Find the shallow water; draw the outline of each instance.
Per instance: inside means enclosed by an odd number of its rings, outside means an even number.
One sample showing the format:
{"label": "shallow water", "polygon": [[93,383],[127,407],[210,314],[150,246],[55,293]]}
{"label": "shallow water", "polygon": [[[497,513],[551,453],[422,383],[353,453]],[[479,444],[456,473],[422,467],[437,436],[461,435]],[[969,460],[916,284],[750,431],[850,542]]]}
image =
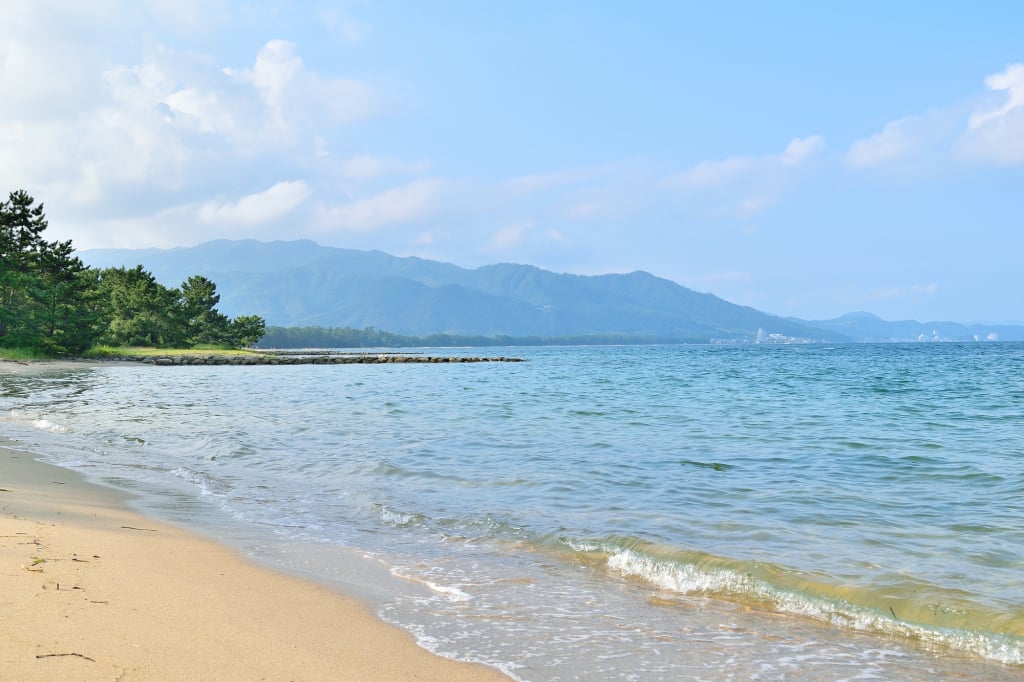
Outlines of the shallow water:
{"label": "shallow water", "polygon": [[917,344],[912,345],[690,346],[494,349],[494,354],[527,357],[520,364],[249,367],[112,367],[0,378],[0,429],[22,447],[105,482],[141,492],[149,510],[215,534],[230,524],[255,556],[332,582],[354,549],[395,575],[430,588],[378,600],[380,615],[413,631],[425,646],[448,655],[491,663],[522,679],[805,679],[962,677],[968,679],[1019,679],[1024,673],[1024,434],[1024,344]]}

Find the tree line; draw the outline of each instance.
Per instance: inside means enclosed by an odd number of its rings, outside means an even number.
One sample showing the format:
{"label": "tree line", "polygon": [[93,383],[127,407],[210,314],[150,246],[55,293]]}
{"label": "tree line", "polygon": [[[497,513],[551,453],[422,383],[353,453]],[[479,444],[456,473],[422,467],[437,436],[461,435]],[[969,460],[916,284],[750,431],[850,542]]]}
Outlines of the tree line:
{"label": "tree line", "polygon": [[270,326],[258,344],[259,348],[270,349],[323,348],[386,348],[540,346],[585,345],[639,345],[664,343],[673,344],[684,343],[688,340],[672,337],[641,336],[621,334],[595,334],[552,337],[532,336],[486,336],[437,333],[424,336],[413,336],[378,330],[373,327],[364,328],[311,326],[297,327]]}
{"label": "tree line", "polygon": [[11,192],[6,201],[0,201],[0,348],[32,349],[47,355],[74,355],[97,345],[185,348],[201,345],[244,348],[255,344],[265,334],[265,320],[253,314],[230,319],[215,309],[220,299],[213,281],[199,275],[190,277],[177,288],[165,287],[140,265],[133,268],[88,268],[75,253],[71,241],[48,241],[42,237],[48,225],[43,206],[23,190]]}

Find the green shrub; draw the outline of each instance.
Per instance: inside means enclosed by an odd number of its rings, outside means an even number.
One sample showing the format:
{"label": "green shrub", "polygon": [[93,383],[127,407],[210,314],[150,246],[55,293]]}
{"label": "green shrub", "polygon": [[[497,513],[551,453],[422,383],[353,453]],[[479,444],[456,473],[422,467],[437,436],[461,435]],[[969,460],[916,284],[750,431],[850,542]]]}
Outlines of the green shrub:
{"label": "green shrub", "polygon": [[43,360],[51,358],[44,354],[41,350],[32,348],[0,348],[0,359],[14,361]]}

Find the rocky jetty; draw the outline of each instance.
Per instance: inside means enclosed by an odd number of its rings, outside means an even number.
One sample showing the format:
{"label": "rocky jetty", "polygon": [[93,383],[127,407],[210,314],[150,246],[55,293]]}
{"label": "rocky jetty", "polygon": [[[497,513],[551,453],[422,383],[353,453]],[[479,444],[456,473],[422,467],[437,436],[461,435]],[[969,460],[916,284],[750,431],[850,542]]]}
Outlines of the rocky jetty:
{"label": "rocky jetty", "polygon": [[203,365],[231,365],[242,366],[255,365],[362,364],[451,363],[508,362],[523,362],[522,358],[498,356],[437,356],[417,354],[391,353],[344,353],[320,351],[294,352],[263,351],[247,354],[194,353],[141,356],[125,356],[108,358],[109,360],[141,363],[162,366]]}

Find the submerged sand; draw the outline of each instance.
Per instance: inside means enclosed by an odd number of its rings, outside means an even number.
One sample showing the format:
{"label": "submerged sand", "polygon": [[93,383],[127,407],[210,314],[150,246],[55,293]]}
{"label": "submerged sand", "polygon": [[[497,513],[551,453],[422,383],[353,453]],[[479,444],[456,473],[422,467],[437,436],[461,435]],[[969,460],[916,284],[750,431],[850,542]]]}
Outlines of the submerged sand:
{"label": "submerged sand", "polygon": [[365,604],[325,587],[258,567],[228,549],[125,509],[114,492],[86,483],[75,472],[38,463],[29,455],[0,447],[0,670],[4,679],[31,680],[493,680],[508,679],[490,668],[443,659],[417,646],[411,635],[376,619]]}
{"label": "submerged sand", "polygon": [[0,359],[0,374],[33,374],[72,369],[85,369],[113,363],[100,360],[43,360],[21,361]]}

